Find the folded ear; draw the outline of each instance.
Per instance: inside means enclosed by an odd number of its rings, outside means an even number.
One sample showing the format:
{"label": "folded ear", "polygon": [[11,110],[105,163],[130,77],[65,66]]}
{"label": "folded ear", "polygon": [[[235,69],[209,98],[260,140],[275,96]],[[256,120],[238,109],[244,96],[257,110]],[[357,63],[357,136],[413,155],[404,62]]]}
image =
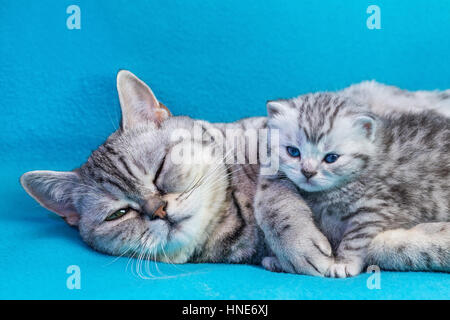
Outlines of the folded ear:
{"label": "folded ear", "polygon": [[371,141],[375,140],[376,126],[376,117],[372,115],[363,115],[357,117],[353,124],[356,128],[360,130],[363,135]]}
{"label": "folded ear", "polygon": [[45,208],[56,213],[63,218],[70,226],[77,226],[80,218],[80,215],[74,206],[72,197],[74,188],[79,182],[79,177],[77,173],[73,172],[39,171],[30,171],[21,176],[20,181],[23,187],[27,192],[32,197]]}
{"label": "folded ear", "polygon": [[272,101],[268,101],[266,105],[267,107],[268,116],[269,118],[273,118],[279,116],[287,115],[288,112],[289,114],[290,109],[292,109],[287,101],[281,100],[274,100]]}
{"label": "folded ear", "polygon": [[267,104],[268,120],[267,124],[269,128],[273,129],[277,128],[278,129],[283,129],[287,126],[291,126],[293,119],[296,119],[298,117],[296,109],[292,107],[288,100],[278,100],[274,101],[268,101]]}
{"label": "folded ear", "polygon": [[163,104],[159,103],[155,96],[149,87],[132,73],[126,70],[120,70],[117,75],[117,86],[122,114],[122,120],[121,125],[122,129],[126,130],[135,126],[141,123],[149,122],[153,122],[159,125],[163,121],[171,115],[170,112]]}

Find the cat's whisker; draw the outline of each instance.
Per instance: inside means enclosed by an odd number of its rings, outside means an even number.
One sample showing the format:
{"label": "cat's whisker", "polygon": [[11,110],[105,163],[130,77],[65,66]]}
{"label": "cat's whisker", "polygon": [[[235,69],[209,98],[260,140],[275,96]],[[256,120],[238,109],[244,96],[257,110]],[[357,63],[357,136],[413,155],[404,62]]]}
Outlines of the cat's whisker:
{"label": "cat's whisker", "polygon": [[[112,126],[114,130],[115,131],[119,130],[119,128],[117,124],[120,123],[119,119],[116,119],[116,122],[113,121],[110,111],[108,111],[108,117],[111,122]],[[115,117],[117,118],[117,114],[118,113],[114,112]]]}
{"label": "cat's whisker", "polygon": [[145,252],[144,259],[145,259],[144,266],[145,270],[150,277],[153,278],[155,277],[151,271],[150,268],[150,259],[152,255],[153,251],[152,244],[154,241],[152,240],[148,240],[146,241],[145,250],[146,254]]}
{"label": "cat's whisker", "polygon": [[120,258],[126,255],[132,248],[130,247],[127,249],[122,253],[116,257],[110,262],[105,265],[106,266],[108,266],[112,264],[118,260]]}
{"label": "cat's whisker", "polygon": [[141,239],[140,241],[139,254],[137,259],[136,268],[136,272],[139,277],[143,278],[143,276],[141,272],[141,265],[143,256],[146,252],[146,244],[150,236],[150,234],[146,234],[143,236],[147,237],[145,239]]}
{"label": "cat's whisker", "polygon": [[[240,169],[237,169],[237,170],[229,172],[223,175],[219,178],[215,180],[214,180],[212,184],[208,185],[209,188],[208,189],[209,192],[215,191],[220,189],[222,183],[227,181],[230,176],[232,176],[235,178],[241,177],[242,176],[246,176],[245,172],[238,175],[234,174],[240,171]],[[191,196],[193,192],[190,193],[184,200]],[[206,185],[206,182],[208,181],[204,181],[203,185]],[[226,168],[224,171],[226,172]],[[217,187],[216,189],[214,188]]]}
{"label": "cat's whisker", "polygon": [[[202,178],[189,192],[189,194],[182,200],[189,198],[193,191],[197,188],[202,184],[204,184],[208,181],[213,178],[215,173],[218,173],[217,170],[220,170],[220,164],[222,164],[223,163],[219,163],[218,165],[211,170],[209,170],[204,174]],[[222,170],[224,171],[222,172],[226,172],[228,169],[225,164]],[[227,175],[231,175],[233,173],[231,172]]]}
{"label": "cat's whisker", "polygon": [[157,251],[157,246],[156,246],[154,251],[153,252],[153,259],[155,267],[157,271],[160,275],[166,276],[163,272],[162,273],[158,266],[157,255],[158,249]]}
{"label": "cat's whisker", "polygon": [[[196,182],[198,177],[196,176],[188,185],[183,192],[182,192],[177,196],[176,200],[177,200],[181,197],[187,192],[189,192],[190,189],[192,185]],[[198,178],[201,179],[201,176]]]}
{"label": "cat's whisker", "polygon": [[165,244],[161,243],[161,250],[166,259],[165,260],[171,265],[180,270],[184,272],[185,271],[178,267],[177,266],[177,265],[171,261],[171,260],[166,253],[164,249],[164,245]]}
{"label": "cat's whisker", "polygon": [[134,247],[133,252],[133,253],[129,258],[127,264],[125,268],[125,271],[129,270],[128,269],[129,264],[131,261],[131,265],[130,269],[133,275],[134,275],[133,269],[134,270],[133,266],[135,261],[135,256],[137,255],[138,251],[138,250],[141,244],[138,240]]}
{"label": "cat's whisker", "polygon": [[[201,176],[197,181],[196,178],[192,181],[196,181],[195,183],[191,182],[185,191],[184,191],[176,198],[177,200],[187,193],[189,193],[193,189],[200,183],[201,183],[205,176],[212,175],[217,168],[220,168],[220,165],[225,163],[224,162],[218,162],[215,167],[210,167],[206,173]],[[229,150],[229,152],[225,155],[225,159],[227,159],[227,156],[231,154],[233,150]],[[186,198],[189,197],[188,195]]]}
{"label": "cat's whisker", "polygon": [[194,179],[195,183],[191,184],[192,186],[187,188],[187,189],[180,194],[176,199],[177,200],[187,193],[189,193],[199,182],[200,181],[201,181],[204,175],[202,175],[197,179],[199,180],[196,180],[197,178]]}
{"label": "cat's whisker", "polygon": [[154,245],[155,240],[153,239],[149,239],[146,241],[145,250],[145,254],[142,258],[146,261],[143,263],[145,269],[144,269],[148,274],[151,277],[146,276],[146,279],[154,279],[155,277],[155,275],[151,272],[150,267],[151,258],[154,248],[153,243]]}

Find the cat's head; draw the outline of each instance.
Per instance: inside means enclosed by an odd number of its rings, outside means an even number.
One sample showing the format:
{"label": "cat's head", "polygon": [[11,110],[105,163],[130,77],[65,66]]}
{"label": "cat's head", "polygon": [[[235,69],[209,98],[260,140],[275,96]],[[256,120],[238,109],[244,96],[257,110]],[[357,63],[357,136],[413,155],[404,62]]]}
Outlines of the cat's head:
{"label": "cat's head", "polygon": [[[115,255],[127,255],[140,254],[145,258],[157,259],[161,261],[186,262],[193,251],[203,244],[207,236],[207,230],[223,204],[226,192],[225,166],[221,158],[215,156],[210,142],[202,140],[193,140],[191,136],[185,136],[180,132],[190,132],[194,125],[208,127],[207,123],[196,121],[186,117],[173,117],[167,108],[160,104],[148,86],[128,71],[120,71],[117,77],[117,84],[122,114],[121,126],[96,150],[91,154],[86,163],[76,170],[64,172],[46,171],[33,171],[25,173],[20,180],[26,191],[43,206],[61,216],[72,226],[77,226],[83,239],[96,250]],[[200,153],[204,157],[191,158],[182,156],[184,152]]]}
{"label": "cat's head", "polygon": [[269,118],[268,125],[271,130],[278,130],[280,138],[280,170],[300,188],[309,192],[324,191],[341,185],[351,180],[365,168],[374,152],[374,142],[377,123],[377,119],[363,106],[358,105],[348,99],[332,93],[315,93],[288,100],[269,101],[267,105]]}

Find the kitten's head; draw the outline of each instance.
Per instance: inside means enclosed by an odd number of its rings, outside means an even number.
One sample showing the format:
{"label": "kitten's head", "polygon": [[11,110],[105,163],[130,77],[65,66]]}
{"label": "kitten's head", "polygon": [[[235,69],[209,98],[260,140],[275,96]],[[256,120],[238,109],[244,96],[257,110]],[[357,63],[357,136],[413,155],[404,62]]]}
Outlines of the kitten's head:
{"label": "kitten's head", "polygon": [[365,107],[357,105],[350,100],[333,93],[318,93],[305,95],[289,100],[270,101],[267,105],[269,118],[268,124],[270,129],[279,131],[280,139],[280,170],[300,188],[309,192],[323,191],[339,186],[355,177],[365,168],[374,151],[374,142],[377,119],[367,111]]}
{"label": "kitten's head", "polygon": [[[25,173],[21,178],[21,182],[26,191],[44,207],[60,215],[72,226],[78,226],[82,238],[96,250],[115,255],[128,255],[141,254],[141,257],[176,262],[186,262],[195,249],[202,245],[207,236],[207,231],[224,202],[226,191],[225,166],[222,159],[212,151],[212,145],[206,141],[195,141],[181,133],[182,129],[189,133],[196,124],[207,128],[208,124],[185,117],[172,117],[166,107],[159,103],[148,86],[128,71],[119,71],[117,83],[122,114],[121,127],[107,139],[105,143],[92,153],[86,163],[76,170],[66,172],[44,171],[33,171]],[[183,152],[200,153],[204,157],[197,157],[195,161],[188,157],[183,157]]]}

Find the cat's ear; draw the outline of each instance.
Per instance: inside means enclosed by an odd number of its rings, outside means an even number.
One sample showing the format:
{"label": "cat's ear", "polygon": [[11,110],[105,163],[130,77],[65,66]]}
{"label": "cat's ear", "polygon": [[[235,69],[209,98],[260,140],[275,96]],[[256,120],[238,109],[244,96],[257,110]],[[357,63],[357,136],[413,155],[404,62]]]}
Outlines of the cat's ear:
{"label": "cat's ear", "polygon": [[377,127],[376,119],[375,116],[371,115],[361,115],[356,118],[353,124],[365,137],[371,141],[375,140],[375,135]]}
{"label": "cat's ear", "polygon": [[77,226],[80,218],[80,216],[73,204],[72,199],[73,188],[80,182],[78,174],[74,172],[40,171],[30,171],[21,176],[20,181],[26,192],[45,208],[56,213],[64,219],[70,226]]}
{"label": "cat's ear", "polygon": [[268,116],[269,118],[273,118],[279,116],[287,115],[289,112],[291,108],[288,102],[283,100],[274,100],[272,101],[268,101],[266,105],[267,109]]}
{"label": "cat's ear", "polygon": [[121,128],[125,130],[144,122],[153,122],[159,125],[163,121],[171,115],[170,111],[162,104],[158,101],[150,88],[141,80],[132,73],[126,70],[120,70],[117,75],[117,86],[122,114]]}

